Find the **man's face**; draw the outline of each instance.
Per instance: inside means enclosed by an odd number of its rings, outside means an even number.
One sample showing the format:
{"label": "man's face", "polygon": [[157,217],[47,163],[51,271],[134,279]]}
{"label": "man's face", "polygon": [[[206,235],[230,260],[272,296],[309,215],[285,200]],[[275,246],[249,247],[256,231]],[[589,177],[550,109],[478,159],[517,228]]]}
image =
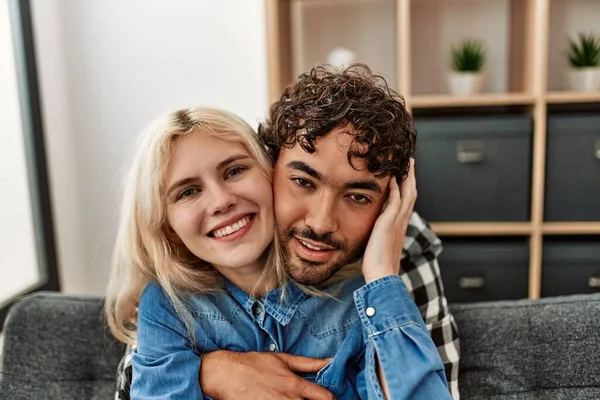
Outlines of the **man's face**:
{"label": "man's face", "polygon": [[287,257],[287,268],[291,277],[299,283],[314,285],[326,281],[340,269],[358,257],[364,249],[374,224],[386,199],[389,177],[377,178],[366,169],[366,165],[362,159],[353,159],[354,168],[348,163],[347,152],[353,137],[348,133],[352,126],[348,126],[334,129],[326,135],[316,139],[315,153],[309,154],[296,144],[292,149],[282,148],[275,166],[273,185],[275,214],[282,245]]}

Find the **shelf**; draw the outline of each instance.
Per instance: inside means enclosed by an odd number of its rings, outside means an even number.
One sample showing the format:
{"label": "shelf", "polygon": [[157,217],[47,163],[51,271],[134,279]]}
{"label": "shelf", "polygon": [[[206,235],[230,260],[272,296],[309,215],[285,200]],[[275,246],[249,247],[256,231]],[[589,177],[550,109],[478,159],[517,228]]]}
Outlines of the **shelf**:
{"label": "shelf", "polygon": [[435,233],[441,236],[511,236],[530,235],[532,231],[532,225],[528,222],[445,222],[441,223],[431,223],[431,227]]}
{"label": "shelf", "polygon": [[529,77],[532,65],[530,61],[533,50],[530,38],[535,18],[533,12],[536,0],[508,0],[492,1],[470,0],[412,0],[410,4],[410,61],[411,93],[415,95],[435,95],[449,92],[447,77],[451,69],[451,60],[452,48],[467,38],[472,38],[482,41],[486,49],[486,63],[483,71],[483,91],[491,93],[522,92],[532,91],[533,87]]}
{"label": "shelf", "polygon": [[291,75],[295,77],[322,63],[340,65],[356,62],[366,63],[375,73],[382,75],[393,88],[397,85],[396,64],[397,39],[396,0],[366,1],[366,0],[340,1],[290,1],[289,26],[290,46],[287,50],[290,54]]}
{"label": "shelf", "polygon": [[410,97],[410,105],[414,108],[435,108],[458,107],[476,107],[495,106],[518,105],[532,105],[536,101],[532,95],[521,93],[483,93],[478,95],[468,96],[438,95],[422,95]]}
{"label": "shelf", "polygon": [[560,91],[556,91],[554,92],[549,92],[546,97],[547,103],[552,104],[565,104],[588,103],[593,103],[597,102],[600,103],[600,92],[582,92]]}
{"label": "shelf", "polygon": [[578,34],[582,32],[588,32],[599,33],[598,17],[600,14],[600,2],[593,0],[549,0],[549,6],[548,53],[547,64],[548,68],[547,81],[547,85],[548,91],[555,91],[569,89],[569,67],[565,53],[569,47],[569,41],[577,38]]}
{"label": "shelf", "polygon": [[549,235],[591,235],[600,234],[600,222],[548,222],[543,224],[542,233]]}

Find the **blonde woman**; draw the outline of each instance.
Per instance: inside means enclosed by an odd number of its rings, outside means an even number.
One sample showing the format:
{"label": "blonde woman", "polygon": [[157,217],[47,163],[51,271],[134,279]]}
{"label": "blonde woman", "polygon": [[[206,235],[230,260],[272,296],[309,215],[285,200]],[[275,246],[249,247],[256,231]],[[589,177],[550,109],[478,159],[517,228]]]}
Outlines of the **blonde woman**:
{"label": "blonde woman", "polygon": [[[382,374],[381,383],[368,381],[372,343],[365,341],[360,326],[329,332],[333,322],[323,311],[325,306],[340,318],[357,313],[351,294],[365,284],[361,275],[329,286],[322,292],[288,282],[275,229],[270,161],[252,129],[238,117],[224,111],[204,108],[191,108],[166,114],[151,124],[142,135],[126,186],[111,282],[107,296],[106,310],[112,333],[123,342],[138,345],[132,359],[133,367],[132,398],[147,399],[153,398],[188,399],[204,397],[199,381],[203,355],[216,350],[281,352],[318,357],[335,357],[318,375],[310,376],[304,388],[303,399],[326,399],[332,396],[322,385],[339,398],[364,398],[382,390],[395,399],[395,393],[422,393],[422,398],[444,398],[449,396],[441,362],[418,311],[404,287],[400,286],[390,299],[400,301],[396,305],[401,318],[409,322],[404,358],[387,362],[384,368],[396,368],[400,376],[411,376],[409,381],[392,382],[389,390]],[[400,190],[395,179],[390,179],[388,203],[378,220],[368,246],[363,264],[382,259],[382,251],[399,265],[401,247],[382,237],[384,233],[401,226],[398,216],[405,207],[400,200]],[[402,185],[412,185],[413,176]],[[414,363],[416,353],[421,362]]]}

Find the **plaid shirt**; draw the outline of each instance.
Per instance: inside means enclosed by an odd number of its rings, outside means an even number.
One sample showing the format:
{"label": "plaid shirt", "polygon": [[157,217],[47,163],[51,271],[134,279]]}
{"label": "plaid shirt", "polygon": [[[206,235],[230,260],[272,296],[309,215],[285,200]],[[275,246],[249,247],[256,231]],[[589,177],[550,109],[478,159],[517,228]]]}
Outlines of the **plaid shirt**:
{"label": "plaid shirt", "polygon": [[[449,385],[454,400],[459,400],[458,381],[458,374],[460,351],[460,346],[457,326],[450,312],[445,296],[437,259],[442,250],[442,245],[440,240],[430,228],[428,224],[415,212],[411,217],[408,227],[404,247],[400,274],[407,288],[413,297],[424,319],[428,329],[444,364]],[[118,368],[117,391],[115,395],[115,400],[130,400],[129,393],[132,373],[131,360],[131,352],[135,350],[135,346],[128,346],[127,351],[120,363]]]}

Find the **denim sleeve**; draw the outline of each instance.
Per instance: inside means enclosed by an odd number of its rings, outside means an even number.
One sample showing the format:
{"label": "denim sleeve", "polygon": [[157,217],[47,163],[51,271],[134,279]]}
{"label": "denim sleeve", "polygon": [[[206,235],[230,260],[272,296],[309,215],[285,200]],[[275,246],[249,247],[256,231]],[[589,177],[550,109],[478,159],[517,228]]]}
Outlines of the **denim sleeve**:
{"label": "denim sleeve", "polygon": [[157,400],[168,399],[199,399],[203,398],[199,383],[200,357],[193,349],[190,341],[187,336],[185,328],[168,297],[157,284],[151,283],[145,289],[140,300],[138,315],[137,336],[137,349],[132,355],[132,361],[133,371],[132,376],[131,399]]}
{"label": "denim sleeve", "polygon": [[411,298],[400,276],[389,276],[368,284],[355,291],[354,298],[356,307],[361,320],[366,341],[365,362],[366,373],[359,375],[364,382],[357,382],[358,386],[365,385],[369,399],[384,399],[383,391],[377,375],[377,361],[381,365],[391,399],[452,399],[448,389],[443,364],[439,354],[427,330],[418,308]]}

